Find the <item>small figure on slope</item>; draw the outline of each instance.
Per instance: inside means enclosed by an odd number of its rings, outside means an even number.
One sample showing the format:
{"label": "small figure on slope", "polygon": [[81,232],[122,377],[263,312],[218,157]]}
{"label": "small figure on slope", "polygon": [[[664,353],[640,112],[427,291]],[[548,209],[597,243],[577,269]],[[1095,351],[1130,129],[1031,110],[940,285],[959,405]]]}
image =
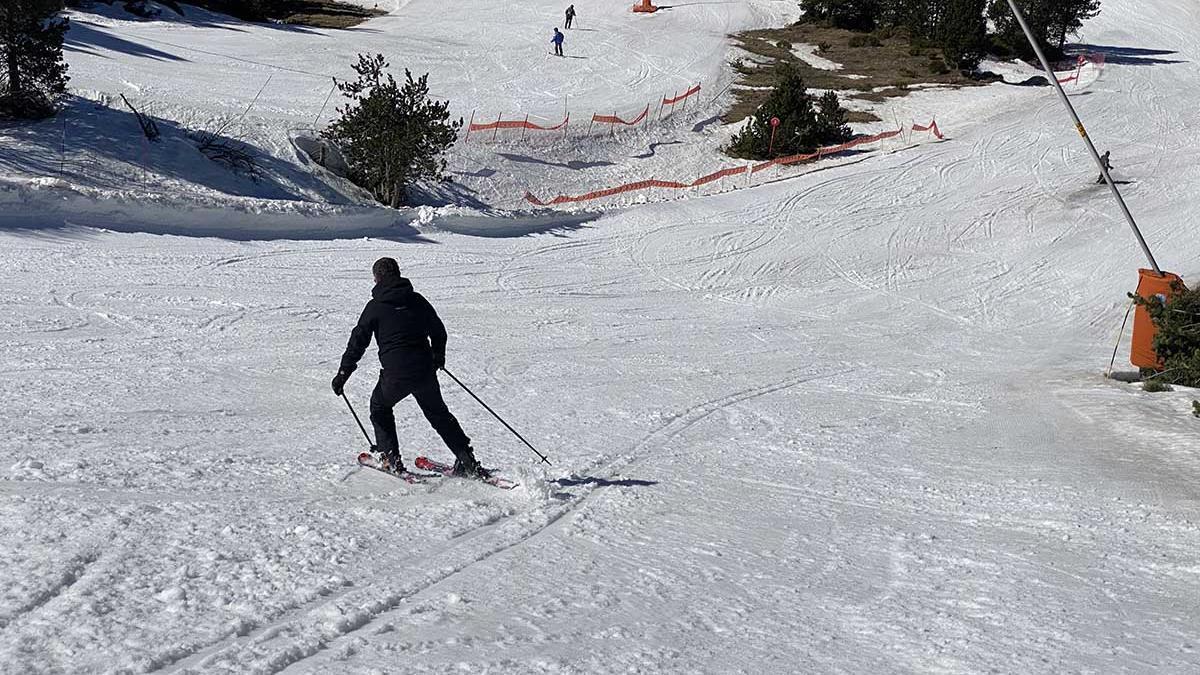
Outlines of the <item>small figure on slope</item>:
{"label": "small figure on slope", "polygon": [[[1111,171],[1112,167],[1110,161],[1110,151],[1106,150],[1100,158],[1105,171]],[[1104,175],[1104,170],[1098,176],[1096,183],[1101,184],[1105,182]]]}
{"label": "small figure on slope", "polygon": [[565,29],[569,29],[572,27],[572,23],[576,13],[573,3],[566,9],[565,14]]}
{"label": "small figure on slope", "polygon": [[487,478],[489,474],[476,460],[468,438],[457,420],[448,409],[442,397],[436,371],[444,366],[447,334],[442,322],[431,304],[413,289],[412,283],[401,275],[397,261],[385,256],[376,261],[372,269],[375,283],[372,294],[351,334],[338,371],[332,382],[333,392],[341,397],[345,385],[374,336],[382,369],[370,401],[370,418],[376,435],[377,449],[383,456],[386,469],[398,473],[405,470],[400,456],[393,407],[411,393],[429,422],[455,456],[454,474],[468,477]]}
{"label": "small figure on slope", "polygon": [[554,35],[551,40],[554,45],[555,55],[560,56],[564,56],[562,47],[565,37],[566,36],[555,27],[554,30]]}

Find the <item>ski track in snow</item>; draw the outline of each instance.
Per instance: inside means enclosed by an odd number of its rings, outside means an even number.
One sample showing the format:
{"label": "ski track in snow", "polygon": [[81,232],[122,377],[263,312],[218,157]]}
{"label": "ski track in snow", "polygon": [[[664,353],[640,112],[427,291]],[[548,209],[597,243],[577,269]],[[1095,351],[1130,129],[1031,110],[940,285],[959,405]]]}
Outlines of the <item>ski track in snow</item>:
{"label": "ski track in snow", "polygon": [[[70,157],[58,183],[53,128],[1,129],[0,264],[0,672],[316,673],[441,672],[1193,672],[1200,668],[1200,490],[1191,390],[1153,395],[1101,378],[1141,257],[1049,90],[995,85],[958,91],[915,90],[883,116],[922,121],[935,109],[949,140],[915,145],[904,137],[869,155],[842,158],[750,189],[590,214],[487,216],[468,209],[396,213],[361,206],[329,178],[277,163],[261,185],[202,170],[171,140],[146,174],[137,153],[110,157],[100,141]],[[137,22],[84,13],[70,55],[75,86],[96,93],[130,90],[171,112],[241,111],[272,71],[259,120],[309,125],[326,90],[298,72],[342,69],[356,50],[387,47],[394,64],[427,69],[463,110],[585,108],[653,98],[665,84],[720,83],[726,33],[779,21],[787,10],[765,2],[686,6],[631,20],[626,7],[584,8],[567,47],[590,78],[546,69],[541,25],[559,6],[438,7],[412,0],[352,33],[180,22]],[[370,262],[391,254],[442,314],[450,333],[449,367],[554,460],[546,468],[446,377],[442,389],[485,462],[522,484],[510,493],[451,479],[412,486],[352,464],[364,441],[328,383],[369,288]],[[1116,176],[1164,266],[1192,280],[1200,266],[1200,238],[1193,225],[1200,161],[1184,130],[1195,115],[1200,10],[1182,0],[1108,1],[1082,40],[1108,52],[1108,65],[1071,94],[1095,142],[1112,150]],[[454,159],[471,189],[501,201],[525,182],[590,189],[638,170],[680,173],[714,164],[717,135],[684,133],[721,104],[707,103],[663,127],[588,141],[466,145]],[[396,410],[405,456],[448,454],[410,401]],[[364,418],[375,366],[370,352],[346,389]],[[72,108],[66,125],[103,125],[110,111]],[[279,158],[292,151],[290,139],[264,131],[259,141]]]}

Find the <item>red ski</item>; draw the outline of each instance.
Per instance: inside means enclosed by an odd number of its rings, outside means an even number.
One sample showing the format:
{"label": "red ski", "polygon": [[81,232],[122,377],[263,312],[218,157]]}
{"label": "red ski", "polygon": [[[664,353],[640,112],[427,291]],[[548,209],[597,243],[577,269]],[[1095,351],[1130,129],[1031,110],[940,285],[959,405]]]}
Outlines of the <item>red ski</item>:
{"label": "red ski", "polygon": [[[451,466],[423,456],[418,456],[414,461],[415,466],[423,471],[430,471],[446,477],[460,477],[452,475],[453,467]],[[495,476],[484,479],[468,479],[474,480],[507,490],[517,487],[519,484],[507,479]]]}

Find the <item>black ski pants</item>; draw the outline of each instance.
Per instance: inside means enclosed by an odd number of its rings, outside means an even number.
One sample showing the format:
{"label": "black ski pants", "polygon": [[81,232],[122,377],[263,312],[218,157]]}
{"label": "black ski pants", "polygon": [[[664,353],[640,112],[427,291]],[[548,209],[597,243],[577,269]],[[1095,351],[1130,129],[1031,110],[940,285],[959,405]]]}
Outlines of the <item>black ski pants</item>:
{"label": "black ski pants", "polygon": [[573,19],[573,15],[566,15],[565,20],[565,28],[570,30]]}
{"label": "black ski pants", "polygon": [[565,55],[563,53],[562,43],[554,43],[554,50],[555,55],[561,56]]}
{"label": "black ski pants", "polygon": [[379,380],[370,399],[370,417],[376,436],[377,449],[385,455],[399,456],[399,447],[393,409],[396,404],[411,394],[428,421],[456,457],[462,459],[470,456],[470,440],[444,402],[435,370],[426,375],[414,377],[400,377],[381,370]]}

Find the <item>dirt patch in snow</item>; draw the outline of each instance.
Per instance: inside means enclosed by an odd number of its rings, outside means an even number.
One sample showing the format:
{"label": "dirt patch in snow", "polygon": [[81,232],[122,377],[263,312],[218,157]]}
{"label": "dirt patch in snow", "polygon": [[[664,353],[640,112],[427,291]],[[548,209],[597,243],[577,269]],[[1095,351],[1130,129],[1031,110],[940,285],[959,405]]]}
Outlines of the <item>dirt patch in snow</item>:
{"label": "dirt patch in snow", "polygon": [[[939,49],[915,45],[904,31],[879,31],[869,34],[808,24],[797,24],[783,28],[754,30],[733,35],[734,43],[748,54],[733,61],[732,66],[739,76],[736,102],[726,113],[724,119],[727,123],[736,122],[750,115],[766,98],[777,77],[776,69],[785,64],[798,68],[808,88],[840,91],[845,98],[876,102],[907,95],[916,85],[969,86],[979,83],[948,67]],[[868,111],[854,111],[849,122],[878,121],[878,117]]]}

